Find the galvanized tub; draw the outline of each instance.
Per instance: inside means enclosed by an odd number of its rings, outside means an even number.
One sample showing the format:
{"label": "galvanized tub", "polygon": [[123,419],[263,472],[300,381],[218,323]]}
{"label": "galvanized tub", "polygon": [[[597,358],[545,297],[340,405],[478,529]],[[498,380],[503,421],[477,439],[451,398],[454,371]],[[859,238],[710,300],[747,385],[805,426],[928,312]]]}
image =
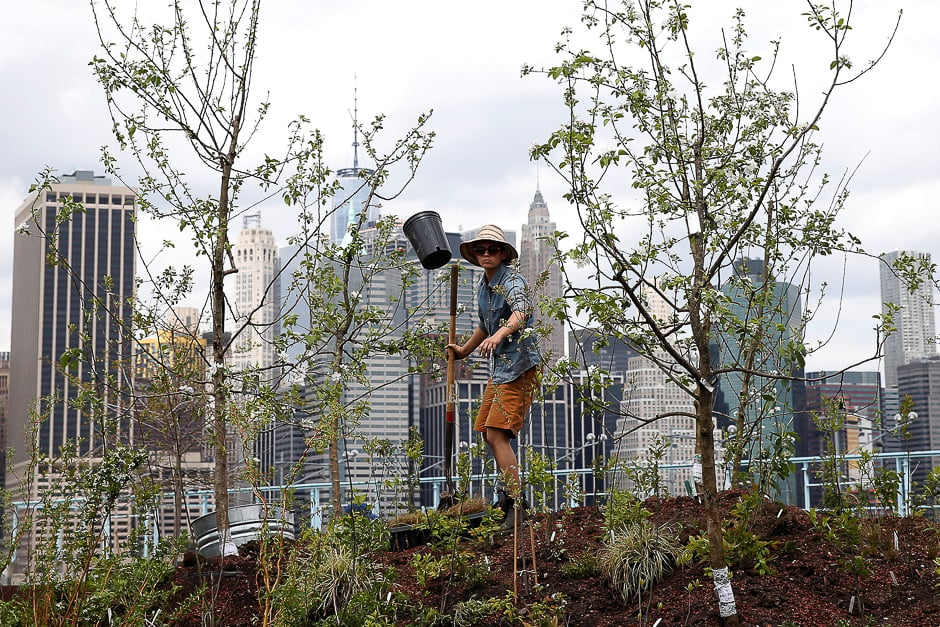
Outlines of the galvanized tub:
{"label": "galvanized tub", "polygon": [[[295,537],[294,514],[279,507],[266,507],[260,504],[251,504],[229,508],[228,513],[231,538],[236,546],[240,546],[252,540],[257,540],[263,534],[267,536],[280,535],[292,541]],[[190,525],[197,552],[205,557],[215,557],[221,555],[221,549],[216,512],[212,512],[194,520]]]}

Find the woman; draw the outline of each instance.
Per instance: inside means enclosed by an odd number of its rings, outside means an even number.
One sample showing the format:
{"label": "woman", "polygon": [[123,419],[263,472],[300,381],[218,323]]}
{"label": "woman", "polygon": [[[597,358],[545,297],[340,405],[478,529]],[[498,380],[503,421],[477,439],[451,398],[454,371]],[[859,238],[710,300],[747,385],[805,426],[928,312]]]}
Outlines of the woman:
{"label": "woman", "polygon": [[508,496],[504,494],[500,504],[506,515],[501,525],[502,529],[513,529],[516,521],[516,502],[525,503],[520,497],[522,488],[517,459],[511,443],[518,436],[536,390],[540,360],[533,321],[533,310],[525,278],[509,264],[518,257],[517,251],[506,240],[502,229],[494,225],[485,225],[479,231],[476,238],[461,244],[460,253],[469,263],[483,268],[484,275],[478,290],[479,326],[463,345],[448,344],[456,359],[464,359],[476,350],[490,362],[490,376],[473,429],[482,432],[501,472]]}

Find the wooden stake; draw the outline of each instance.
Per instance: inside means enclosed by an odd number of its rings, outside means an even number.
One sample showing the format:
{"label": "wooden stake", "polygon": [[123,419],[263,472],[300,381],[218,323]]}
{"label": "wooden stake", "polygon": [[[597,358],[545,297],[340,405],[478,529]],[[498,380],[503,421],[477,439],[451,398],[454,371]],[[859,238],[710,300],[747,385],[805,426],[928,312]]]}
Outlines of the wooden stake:
{"label": "wooden stake", "polygon": [[529,529],[530,533],[530,539],[532,558],[532,568],[534,579],[534,585],[538,586],[538,579],[536,558],[534,526],[530,523]]}
{"label": "wooden stake", "polygon": [[518,603],[518,520],[517,509],[514,505],[513,510],[513,574],[513,583],[514,597]]}

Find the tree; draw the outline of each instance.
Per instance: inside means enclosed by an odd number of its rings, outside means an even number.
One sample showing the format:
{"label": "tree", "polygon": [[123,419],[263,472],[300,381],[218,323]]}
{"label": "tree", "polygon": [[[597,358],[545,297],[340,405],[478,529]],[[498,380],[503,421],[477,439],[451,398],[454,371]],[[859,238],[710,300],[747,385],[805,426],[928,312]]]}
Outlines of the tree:
{"label": "tree", "polygon": [[[234,425],[248,437],[264,424],[289,412],[284,398],[277,396],[277,372],[236,371],[227,365],[227,357],[239,336],[250,331],[252,320],[231,329],[226,324],[232,317],[230,278],[238,271],[232,256],[229,230],[233,220],[266,199],[280,199],[297,212],[303,246],[320,240],[336,185],[332,173],[323,161],[323,137],[303,116],[293,122],[280,157],[249,150],[268,112],[269,102],[252,98],[261,0],[234,0],[227,2],[171,3],[163,19],[148,27],[135,12],[125,16],[113,0],[91,2],[102,51],[91,63],[106,96],[119,149],[132,154],[142,171],[137,181],[139,209],[152,220],[169,221],[190,237],[197,258],[204,261],[208,280],[208,318],[211,328],[205,380],[194,381],[190,387],[207,392],[208,429],[214,454],[214,488],[220,538],[227,538],[230,441]],[[146,272],[150,313],[137,313],[137,331],[194,292],[194,267],[173,261],[161,272],[152,261]],[[391,164],[403,163],[413,174],[434,136],[422,130],[428,118],[423,115],[413,129],[380,158],[372,141],[383,125],[378,117],[365,147],[380,162],[369,182],[376,191],[387,181]],[[321,339],[328,335],[335,339],[336,364],[351,334],[363,327],[346,326],[356,317],[352,314],[324,332],[322,327],[338,320],[330,316],[303,340],[303,369],[322,351]],[[348,272],[362,256],[362,240],[354,237],[352,245],[335,250],[333,260]],[[117,156],[105,147],[102,158],[109,173],[123,180]],[[334,457],[338,431],[332,421],[324,431]],[[318,272],[322,249],[314,245],[308,272]],[[272,284],[264,288],[265,298],[277,298]],[[342,301],[348,314],[359,306],[347,299]],[[166,240],[165,250],[173,250],[174,243]]]}
{"label": "tree", "polygon": [[[774,74],[780,43],[773,41],[767,60],[748,51],[743,10],[735,11],[732,27],[724,32],[712,65],[692,48],[690,7],[673,0],[643,0],[619,3],[587,0],[582,23],[598,40],[599,52],[576,48],[569,29],[556,48],[563,59],[557,66],[539,71],[561,85],[570,119],[533,150],[533,157],[544,160],[567,180],[569,200],[577,211],[584,234],[561,256],[568,275],[569,317],[587,317],[604,331],[630,343],[665,372],[693,400],[698,452],[701,456],[702,493],[708,512],[709,564],[714,573],[720,613],[726,624],[738,624],[722,539],[722,522],[717,502],[714,410],[717,385],[722,378],[739,380],[736,419],[746,423],[738,436],[745,439],[768,414],[760,410],[769,386],[792,379],[813,347],[803,344],[811,310],[787,322],[789,336],[785,342],[778,316],[790,310],[780,292],[780,284],[794,285],[807,303],[814,289],[808,272],[815,258],[836,253],[864,253],[857,239],[834,222],[846,203],[848,176],[834,183],[819,173],[821,146],[815,138],[824,111],[835,93],[868,72],[877,61],[855,69],[846,49],[851,11],[842,16],[835,7],[807,3],[806,26],[829,44],[824,88],[811,104],[802,99],[795,80],[789,90],[781,89]],[[743,260],[761,258],[764,270],[755,278],[739,271]],[[590,286],[580,288],[570,275],[577,266],[590,269]],[[643,423],[665,417],[636,417]],[[736,350],[714,351],[713,346],[732,347]],[[557,233],[558,245],[570,234]]]}
{"label": "tree", "polygon": [[[368,197],[356,221],[350,225],[347,243],[334,243],[317,236],[316,229],[303,229],[293,240],[298,243],[287,292],[284,331],[276,342],[279,348],[292,354],[284,375],[298,382],[286,399],[305,415],[320,416],[308,439],[310,453],[327,450],[333,514],[340,517],[342,506],[340,443],[367,439],[360,431],[360,425],[371,417],[371,397],[384,387],[401,382],[402,378],[441,354],[439,338],[443,336],[443,321],[435,324],[428,319],[427,303],[407,304],[403,296],[419,275],[416,265],[406,259],[406,247],[394,217],[385,218],[366,229],[366,208],[379,200],[371,184]],[[387,373],[388,365],[370,370],[376,359],[410,362],[406,373]],[[392,155],[396,161],[403,154],[397,145],[390,155],[377,157],[383,177]],[[368,181],[375,182],[374,175],[368,174]]]}
{"label": "tree", "polygon": [[195,389],[192,383],[205,380],[205,364],[201,356],[205,349],[196,329],[184,325],[178,320],[171,320],[168,328],[158,330],[157,335],[143,339],[146,358],[140,361],[140,371],[128,374],[135,379],[135,444],[142,445],[149,453],[152,474],[156,475],[159,483],[164,484],[164,475],[169,471],[173,495],[174,522],[173,537],[179,538],[183,519],[188,519],[189,511],[183,507],[187,488],[198,487],[204,489],[210,485],[202,476],[183,465],[189,453],[200,452],[204,445],[203,433],[205,400],[205,389]]}

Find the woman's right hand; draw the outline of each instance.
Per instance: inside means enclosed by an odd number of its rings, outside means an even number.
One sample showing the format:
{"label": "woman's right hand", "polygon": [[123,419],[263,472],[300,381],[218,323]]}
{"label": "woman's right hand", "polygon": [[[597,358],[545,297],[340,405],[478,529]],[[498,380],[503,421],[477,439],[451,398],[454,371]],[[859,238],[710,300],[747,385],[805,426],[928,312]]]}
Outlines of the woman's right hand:
{"label": "woman's right hand", "polygon": [[465,357],[462,347],[456,344],[448,344],[445,348],[445,355],[450,350],[453,354],[455,359],[464,359]]}

